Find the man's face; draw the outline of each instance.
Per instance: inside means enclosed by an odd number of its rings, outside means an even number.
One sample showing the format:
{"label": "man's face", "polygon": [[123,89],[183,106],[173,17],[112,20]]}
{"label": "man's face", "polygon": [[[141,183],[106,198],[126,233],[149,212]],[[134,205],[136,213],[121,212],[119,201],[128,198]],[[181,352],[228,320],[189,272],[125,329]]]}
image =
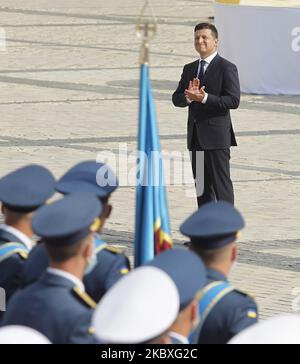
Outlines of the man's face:
{"label": "man's face", "polygon": [[194,33],[195,37],[195,43],[194,41],[196,51],[200,54],[201,58],[206,58],[213,54],[217,49],[218,40],[214,37],[210,29],[201,29],[203,30],[198,30]]}

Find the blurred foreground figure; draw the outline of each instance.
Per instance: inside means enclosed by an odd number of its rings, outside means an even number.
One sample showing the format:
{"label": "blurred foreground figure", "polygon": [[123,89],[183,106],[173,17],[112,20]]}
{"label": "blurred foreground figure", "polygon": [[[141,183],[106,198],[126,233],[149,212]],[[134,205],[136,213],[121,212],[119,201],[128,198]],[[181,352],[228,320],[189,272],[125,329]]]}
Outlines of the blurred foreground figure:
{"label": "blurred foreground figure", "polygon": [[20,326],[7,326],[0,329],[0,344],[51,344],[51,342],[43,335],[37,331],[32,329],[28,327]]}
{"label": "blurred foreground figure", "polygon": [[96,336],[102,343],[111,344],[167,344],[171,342],[168,336],[169,329],[176,319],[179,311],[179,297],[177,289],[171,278],[164,272],[158,268],[145,266],[136,269],[120,280],[111,288],[101,300],[94,313],[92,321]]}
{"label": "blurred foreground figure", "polygon": [[206,269],[201,259],[193,252],[183,249],[172,249],[158,255],[150,262],[146,265],[157,267],[167,273],[174,282],[178,290],[180,299],[180,312],[175,322],[170,329],[169,335],[172,341],[172,344],[189,344],[188,338],[192,330],[196,328],[200,320],[198,309],[199,301],[201,294],[201,289],[206,285]]}
{"label": "blurred foreground figure", "polygon": [[284,315],[282,316],[278,316],[266,321],[263,321],[250,327],[243,331],[231,340],[228,344],[300,344],[300,315]]}

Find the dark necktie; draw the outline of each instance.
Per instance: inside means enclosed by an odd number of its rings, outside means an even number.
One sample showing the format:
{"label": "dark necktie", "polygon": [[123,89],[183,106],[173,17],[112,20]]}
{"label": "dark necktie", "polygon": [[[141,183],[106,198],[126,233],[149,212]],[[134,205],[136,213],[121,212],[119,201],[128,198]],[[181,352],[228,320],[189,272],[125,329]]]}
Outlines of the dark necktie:
{"label": "dark necktie", "polygon": [[205,60],[201,60],[200,63],[201,66],[200,69],[199,73],[198,78],[200,81],[200,86],[203,87],[204,83],[204,77],[205,73],[204,68],[206,64],[206,61]]}

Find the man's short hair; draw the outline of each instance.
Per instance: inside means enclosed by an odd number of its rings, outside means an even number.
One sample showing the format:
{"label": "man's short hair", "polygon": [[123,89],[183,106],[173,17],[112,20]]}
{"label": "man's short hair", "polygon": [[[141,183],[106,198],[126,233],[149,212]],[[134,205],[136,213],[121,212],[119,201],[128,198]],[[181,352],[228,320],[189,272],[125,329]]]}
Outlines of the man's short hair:
{"label": "man's short hair", "polygon": [[5,205],[3,205],[3,206],[5,213],[5,221],[10,225],[19,223],[20,221],[25,219],[26,218],[31,220],[32,216],[33,216],[32,212],[18,212],[11,210]]}
{"label": "man's short hair", "polygon": [[198,31],[199,30],[207,29],[211,30],[212,34],[213,34],[214,38],[218,39],[218,31],[217,29],[213,24],[209,23],[200,23],[195,26],[195,28],[194,32]]}
{"label": "man's short hair", "polygon": [[52,244],[48,244],[45,240],[45,245],[46,249],[51,261],[55,263],[62,263],[72,258],[78,254],[81,248],[85,241],[85,239],[81,240],[75,244],[70,245],[66,246],[57,246]]}
{"label": "man's short hair", "polygon": [[235,242],[234,241],[229,245],[216,249],[209,250],[205,249],[201,249],[198,245],[191,242],[189,244],[190,249],[196,253],[204,262],[207,265],[214,263],[216,263],[224,258]]}

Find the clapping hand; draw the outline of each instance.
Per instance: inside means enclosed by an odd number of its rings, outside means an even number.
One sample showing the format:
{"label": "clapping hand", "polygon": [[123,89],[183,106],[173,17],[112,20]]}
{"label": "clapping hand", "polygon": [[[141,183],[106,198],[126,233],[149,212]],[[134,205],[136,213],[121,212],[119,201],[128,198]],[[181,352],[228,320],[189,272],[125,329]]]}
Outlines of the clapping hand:
{"label": "clapping hand", "polygon": [[205,90],[204,92],[205,86],[201,87],[199,79],[195,78],[193,80],[189,82],[189,88],[185,90],[185,96],[191,101],[202,102],[205,96]]}

